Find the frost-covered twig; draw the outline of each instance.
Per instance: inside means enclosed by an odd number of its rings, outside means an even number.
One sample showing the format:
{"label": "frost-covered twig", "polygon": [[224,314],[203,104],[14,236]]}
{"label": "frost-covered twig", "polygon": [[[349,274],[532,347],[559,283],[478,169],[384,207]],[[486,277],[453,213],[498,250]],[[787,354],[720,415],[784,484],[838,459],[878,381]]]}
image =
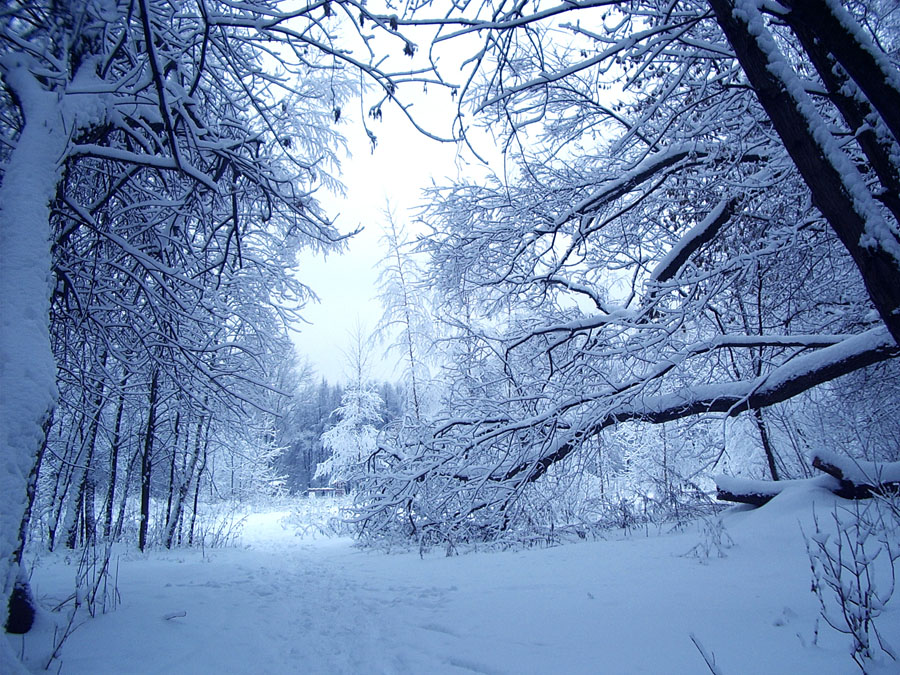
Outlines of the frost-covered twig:
{"label": "frost-covered twig", "polygon": [[[873,636],[881,650],[896,662],[897,654],[879,630],[876,621],[893,595],[896,582],[896,563],[900,556],[900,551],[897,547],[897,522],[891,516],[887,519],[877,503],[871,503],[862,509],[857,501],[852,509],[840,509],[851,516],[848,522],[842,521],[837,506],[832,513],[837,536],[822,530],[818,518],[814,516],[815,532],[811,537],[804,535],[812,573],[812,590],[819,600],[821,617],[835,630],[852,638],[851,655],[862,672],[866,672],[868,662],[875,657],[872,641]],[[829,599],[838,601],[839,611],[834,612]],[[878,586],[883,574],[888,578],[887,586]],[[888,567],[883,573],[881,567]]]}
{"label": "frost-covered twig", "polygon": [[707,651],[694,633],[690,633],[690,638],[693,643],[703,658],[710,672],[714,675],[724,675],[724,673],[715,661],[715,655],[711,652]]}

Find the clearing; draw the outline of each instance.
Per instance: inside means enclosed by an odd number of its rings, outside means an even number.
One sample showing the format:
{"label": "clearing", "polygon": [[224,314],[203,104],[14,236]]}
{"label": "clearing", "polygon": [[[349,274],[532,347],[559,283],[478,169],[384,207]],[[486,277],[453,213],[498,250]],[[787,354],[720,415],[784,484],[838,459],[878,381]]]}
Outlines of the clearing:
{"label": "clearing", "polygon": [[[732,509],[722,515],[723,529],[711,521],[695,523],[678,532],[651,530],[551,548],[445,556],[442,552],[386,554],[354,548],[350,539],[298,536],[284,511],[249,514],[239,546],[227,549],[132,552],[118,556],[119,609],[86,622],[69,637],[49,670],[64,673],[699,673],[709,672],[690,636],[694,635],[723,673],[857,673],[850,656],[850,641],[820,621],[818,599],[810,590],[810,567],[799,525],[811,533],[813,505],[823,527],[833,526],[831,509],[849,505],[824,490],[789,490],[758,510]],[[34,571],[34,586],[45,607],[59,603],[70,591],[76,566],[61,555],[46,555]],[[8,639],[37,672],[53,638],[52,623],[61,615],[45,613],[26,641]],[[884,636],[900,636],[900,603],[894,602],[877,621]],[[876,667],[890,673],[896,665],[881,652]],[[712,540],[721,535],[721,550]]]}

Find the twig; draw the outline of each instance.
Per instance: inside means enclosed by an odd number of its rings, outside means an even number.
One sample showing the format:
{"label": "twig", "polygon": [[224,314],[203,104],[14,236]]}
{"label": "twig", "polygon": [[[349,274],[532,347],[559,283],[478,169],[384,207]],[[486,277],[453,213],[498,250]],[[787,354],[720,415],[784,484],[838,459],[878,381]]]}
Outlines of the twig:
{"label": "twig", "polygon": [[713,653],[707,651],[694,634],[690,632],[689,637],[703,658],[710,672],[714,675],[724,675],[723,671],[718,667],[715,661],[715,657]]}

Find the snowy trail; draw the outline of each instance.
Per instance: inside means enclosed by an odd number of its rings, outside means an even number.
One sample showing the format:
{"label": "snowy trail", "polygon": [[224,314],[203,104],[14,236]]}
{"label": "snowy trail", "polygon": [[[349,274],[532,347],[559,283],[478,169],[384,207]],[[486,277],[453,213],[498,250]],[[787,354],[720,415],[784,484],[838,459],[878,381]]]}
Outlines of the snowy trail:
{"label": "snowy trail", "polygon": [[[282,512],[249,516],[243,548],[200,552],[188,551],[158,555],[147,560],[123,561],[119,569],[123,607],[80,628],[70,639],[64,655],[62,673],[173,673],[384,672],[397,669],[385,660],[383,627],[375,622],[379,609],[340,567],[331,564],[330,549],[349,552],[349,542],[344,540],[304,541],[278,525]],[[163,617],[183,612],[186,616],[167,619]],[[128,570],[132,567],[141,575],[132,577]]]}
{"label": "snowy trail", "polygon": [[[797,522],[811,513],[809,496],[786,494],[757,512],[732,512],[724,519],[736,544],[724,558],[713,557],[704,564],[683,555],[701,539],[697,531],[578,544],[549,549],[457,556],[387,555],[356,550],[347,539],[303,539],[280,525],[281,513],[251,515],[240,548],[210,551],[157,552],[121,560],[118,580],[124,603],[116,612],[86,623],[68,639],[62,657],[61,673],[707,673],[689,634],[694,633],[727,673],[854,673],[846,639],[821,628],[817,646],[812,644],[818,607],[810,589],[809,567]],[[57,562],[36,573],[40,594],[64,593],[70,579]],[[887,635],[900,634],[900,613],[892,607],[881,619]],[[834,498],[819,494],[822,512]],[[163,618],[184,611],[184,617]]]}

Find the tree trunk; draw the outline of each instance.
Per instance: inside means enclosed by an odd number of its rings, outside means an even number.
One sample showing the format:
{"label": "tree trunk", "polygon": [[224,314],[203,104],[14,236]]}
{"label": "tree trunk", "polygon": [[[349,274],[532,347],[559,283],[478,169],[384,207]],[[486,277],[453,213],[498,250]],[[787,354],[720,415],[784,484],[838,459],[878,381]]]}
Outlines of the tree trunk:
{"label": "tree trunk", "polygon": [[[88,528],[92,531],[94,526],[93,507],[93,482],[90,476],[96,444],[96,440],[100,417],[104,403],[104,388],[102,384],[103,380],[102,376],[96,379],[101,382],[99,391],[94,401],[87,437],[84,442],[88,452],[79,471],[79,476],[75,491],[70,508],[74,513],[74,517],[70,520],[66,534],[66,547],[70,549],[76,548],[78,535],[79,513],[85,526],[85,534],[88,535]],[[86,491],[90,487],[91,491],[90,500],[91,514],[87,509]],[[101,364],[105,369],[106,361],[106,355],[104,354],[101,360]]]}
{"label": "tree trunk", "polygon": [[[165,539],[165,546],[170,549],[172,547],[177,526],[182,516],[184,499],[187,495],[190,485],[201,451],[201,442],[203,426],[203,417],[198,422],[197,426],[194,453],[191,458],[190,468],[185,471],[182,484],[179,487],[174,504],[174,508],[170,511],[170,515],[167,524]],[[197,507],[195,490],[195,496],[194,509]],[[198,474],[197,479],[198,488],[200,476]]]}
{"label": "tree trunk", "polygon": [[[83,438],[84,418],[83,413],[77,414],[78,422],[64,420],[59,423],[61,428],[69,427],[70,431],[64,445],[63,456],[57,458],[60,464],[57,474],[52,497],[50,501],[51,507],[51,514],[48,531],[49,550],[54,551],[56,545],[60,527],[64,533],[67,529],[65,517],[66,496],[71,486],[83,446]],[[79,449],[77,453],[71,450],[77,445]]]}
{"label": "tree trunk", "polygon": [[50,207],[59,179],[59,162],[65,155],[68,137],[63,128],[57,94],[44,90],[40,82],[30,71],[31,60],[26,54],[9,55],[0,62],[0,72],[9,91],[13,92],[25,124],[4,167],[3,183],[0,187],[0,248],[3,258],[0,268],[0,397],[0,445],[3,455],[3,470],[0,474],[0,585],[3,599],[9,598],[15,586],[24,582],[27,589],[18,551],[22,548],[22,523],[28,510],[28,487],[44,437],[44,429],[56,399],[56,371],[49,335],[52,259],[50,245]]}
{"label": "tree trunk", "polygon": [[[121,440],[121,426],[125,397],[124,390],[127,383],[127,375],[120,383],[120,392],[116,411],[113,434],[110,450],[109,465],[109,479],[106,498],[104,522],[104,537],[109,538],[112,533],[113,512],[117,477],[117,469]],[[124,489],[127,491],[127,483]]]}
{"label": "tree trunk", "polygon": [[33,509],[37,488],[38,477],[47,447],[49,434],[53,424],[53,414],[51,412],[43,426],[44,439],[39,450],[32,472],[29,478],[26,492],[27,496],[27,506],[20,525],[19,538],[19,545],[14,554],[14,559],[16,564],[21,565],[23,560],[31,514]]}
{"label": "tree trunk", "polygon": [[882,138],[866,120],[874,112],[855,84],[811,28],[815,23],[803,12],[791,11],[786,19],[806,52],[828,91],[829,99],[833,103],[856,140],[882,185],[881,194],[876,197],[889,209],[896,220],[900,221],[900,169],[891,160],[892,148],[887,138]]}
{"label": "tree trunk", "polygon": [[[870,298],[897,345],[900,345],[900,254],[900,244],[883,217],[879,206],[868,192],[861,176],[832,137],[828,127],[805,92],[801,81],[789,67],[770,33],[765,30],[762,15],[747,3],[737,12],[733,0],[708,0],[711,7],[743,70],[791,158],[808,187],[813,201],[850,254],[860,272]],[[869,90],[861,84],[884,76],[879,70],[871,72],[866,63],[859,63],[849,73],[868,95]],[[829,49],[839,41],[856,42],[848,31],[830,26],[836,31],[819,39],[828,38]]]}
{"label": "tree trunk", "polygon": [[150,495],[153,447],[154,441],[157,402],[158,370],[154,368],[151,379],[147,423],[143,451],[141,459],[141,492],[139,538],[138,545],[140,550],[144,551],[146,547],[150,513]]}
{"label": "tree trunk", "polygon": [[132,455],[127,466],[117,512],[112,534],[112,540],[115,541],[120,538],[123,527],[129,492],[129,487],[131,483],[138,457],[142,454],[138,448]]}
{"label": "tree trunk", "polygon": [[85,484],[83,501],[84,509],[83,516],[84,530],[83,539],[86,546],[92,545],[95,541],[96,533],[95,497],[96,487],[94,479],[89,475]]}
{"label": "tree trunk", "polygon": [[201,485],[201,479],[207,463],[207,447],[209,424],[206,433],[206,439],[203,446],[201,464],[198,470],[193,498],[193,508],[190,523],[188,538],[188,546],[193,546],[195,526],[199,499],[199,493]]}
{"label": "tree trunk", "polygon": [[[33,624],[35,613],[35,602],[28,581],[21,576],[15,582],[7,604],[8,614],[4,627],[9,634],[23,634],[29,632]],[[30,519],[36,492],[37,480],[44,454],[47,447],[47,439],[52,424],[53,416],[51,412],[44,424],[44,440],[41,446],[27,486],[27,506],[21,522],[19,534],[19,545],[14,554],[14,561],[21,571],[22,566]]]}
{"label": "tree trunk", "polygon": [[761,409],[755,408],[752,413],[759,433],[767,461],[771,477],[774,482],[780,480],[777,469],[774,449],[771,443],[767,428],[766,427]]}
{"label": "tree trunk", "polygon": [[722,476],[716,478],[718,500],[761,506],[771,500],[789,486],[804,485],[825,488],[843,498],[856,500],[869,498],[875,495],[894,495],[900,487],[900,462],[878,464],[858,461],[828,453],[820,452],[812,457],[812,466],[829,475],[812,478],[773,482]]}
{"label": "tree trunk", "polygon": [[176,413],[174,424],[174,440],[172,444],[172,451],[170,465],[169,480],[166,511],[166,529],[168,531],[172,516],[173,499],[175,490],[176,464],[178,447],[180,440],[180,411]]}
{"label": "tree trunk", "polygon": [[[785,0],[784,4],[791,9],[787,21],[801,23],[811,31],[847,72],[879,114],[896,141],[900,144],[900,91],[898,73],[889,60],[874,44],[864,43],[863,32],[852,16],[835,0]],[[791,20],[791,15],[797,16],[795,20]]]}

